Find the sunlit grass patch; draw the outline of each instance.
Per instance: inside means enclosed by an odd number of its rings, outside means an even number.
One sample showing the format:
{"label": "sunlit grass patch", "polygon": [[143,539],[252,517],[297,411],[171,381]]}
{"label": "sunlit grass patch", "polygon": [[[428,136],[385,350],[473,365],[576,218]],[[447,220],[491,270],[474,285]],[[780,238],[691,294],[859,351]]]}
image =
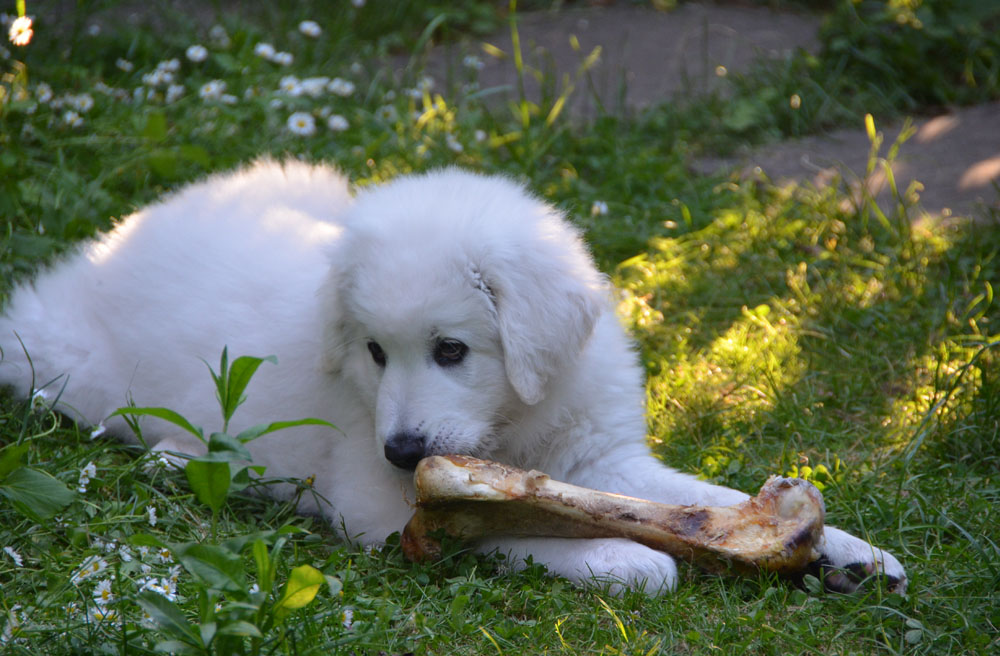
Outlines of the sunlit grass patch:
{"label": "sunlit grass patch", "polygon": [[940,275],[956,275],[953,251],[977,236],[954,227],[911,229],[899,223],[875,224],[862,218],[867,209],[829,190],[759,188],[753,181],[716,189],[737,206],[717,211],[715,220],[703,228],[676,237],[651,239],[647,251],[621,264],[615,277],[625,293],[619,309],[641,340],[648,369],[652,440],[674,458],[695,445],[704,454],[695,465],[710,478],[738,472],[749,440],[766,443],[773,470],[799,468],[804,445],[821,444],[823,451],[811,453],[814,464],[868,458],[871,447],[886,447],[883,458],[912,442],[915,430],[931,418],[964,416],[975,398],[982,363],[967,364],[985,342],[982,329],[996,309],[985,310],[990,288],[977,268],[960,273],[975,278],[945,292]]}

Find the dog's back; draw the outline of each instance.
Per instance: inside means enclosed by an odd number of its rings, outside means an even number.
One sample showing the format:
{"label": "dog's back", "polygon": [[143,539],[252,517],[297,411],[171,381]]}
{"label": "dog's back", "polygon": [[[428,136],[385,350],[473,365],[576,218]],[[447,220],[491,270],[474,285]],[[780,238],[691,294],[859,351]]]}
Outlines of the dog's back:
{"label": "dog's back", "polygon": [[124,219],[113,231],[86,245],[14,290],[0,320],[0,385],[13,385],[22,396],[44,388],[43,394],[60,400],[59,409],[87,423],[95,423],[126,401],[126,390],[143,394],[138,403],[166,403],[177,399],[178,387],[195,380],[211,384],[201,359],[215,363],[224,344],[236,355],[266,347],[274,336],[302,331],[303,294],[313,296],[328,269],[328,246],[339,235],[338,216],[352,201],[345,179],[328,168],[263,160],[244,170],[209,178]]}

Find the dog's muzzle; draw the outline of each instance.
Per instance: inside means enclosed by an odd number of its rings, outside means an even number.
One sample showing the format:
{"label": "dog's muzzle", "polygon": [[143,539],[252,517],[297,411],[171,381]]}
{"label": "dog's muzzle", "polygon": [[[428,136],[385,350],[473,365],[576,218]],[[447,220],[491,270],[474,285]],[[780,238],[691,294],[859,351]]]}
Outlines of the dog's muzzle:
{"label": "dog's muzzle", "polygon": [[387,460],[397,467],[408,470],[414,470],[419,462],[425,455],[426,440],[423,435],[412,433],[397,433],[389,437],[384,446],[384,453]]}

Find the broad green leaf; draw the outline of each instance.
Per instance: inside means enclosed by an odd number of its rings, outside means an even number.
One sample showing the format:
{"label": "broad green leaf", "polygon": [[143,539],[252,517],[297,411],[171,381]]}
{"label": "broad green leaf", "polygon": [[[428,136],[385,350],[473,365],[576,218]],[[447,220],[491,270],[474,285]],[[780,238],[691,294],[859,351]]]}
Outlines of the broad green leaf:
{"label": "broad green leaf", "polygon": [[169,422],[191,433],[204,443],[204,433],[202,429],[191,424],[188,420],[178,413],[170,409],[157,407],[123,407],[114,411],[110,416],[149,416],[158,418]]}
{"label": "broad green leaf", "polygon": [[219,546],[199,543],[186,543],[172,546],[174,555],[189,572],[216,590],[227,592],[245,592],[245,577],[242,560],[239,554]]}
{"label": "broad green leaf", "polygon": [[309,565],[300,565],[292,570],[283,595],[280,601],[273,607],[276,620],[280,621],[292,611],[304,607],[313,601],[320,588],[326,581],[325,576],[317,569]]}
{"label": "broad green leaf", "polygon": [[128,538],[129,543],[134,546],[141,546],[162,548],[169,546],[154,535],[143,533],[137,533]]}
{"label": "broad green leaf", "polygon": [[212,55],[213,59],[220,68],[230,73],[236,73],[241,70],[243,65],[238,59],[227,53],[223,52],[214,52]]}
{"label": "broad green leaf", "polygon": [[26,467],[21,467],[10,472],[0,484],[0,494],[9,499],[18,511],[36,521],[42,521],[55,515],[73,500],[75,493],[58,480],[47,473]]}
{"label": "broad green leaf", "polygon": [[239,439],[225,433],[213,433],[210,435],[208,447],[210,453],[214,453],[228,455],[234,460],[251,460],[251,454]]}
{"label": "broad green leaf", "polygon": [[258,587],[266,595],[270,593],[273,583],[273,567],[267,546],[262,540],[257,540],[253,543],[252,552],[255,561]]}
{"label": "broad green leaf", "polygon": [[217,631],[218,626],[216,622],[212,621],[208,621],[199,623],[198,627],[201,640],[203,644],[210,645]]}
{"label": "broad green leaf", "polygon": [[183,158],[191,162],[198,164],[207,169],[211,167],[211,159],[207,150],[201,146],[190,144],[179,145],[178,152]]}
{"label": "broad green leaf", "polygon": [[252,377],[261,364],[266,361],[277,364],[276,356],[268,356],[263,358],[251,356],[241,356],[235,360],[229,368],[226,387],[224,395],[220,400],[223,406],[223,412],[226,422],[230,419],[238,406],[245,400],[243,394]]}
{"label": "broad green leaf", "polygon": [[246,621],[238,620],[223,625],[217,632],[221,635],[227,635],[256,638],[264,638],[258,627]]}
{"label": "broad green leaf", "polygon": [[252,481],[250,477],[250,471],[256,473],[258,477],[263,476],[266,470],[264,466],[245,466],[234,473],[232,478],[230,490],[231,493],[242,491],[251,485]]}
{"label": "broad green leaf", "polygon": [[142,136],[147,139],[156,142],[165,140],[167,136],[167,122],[166,117],[161,111],[154,111],[147,114],[146,121],[142,131]]}
{"label": "broad green leaf", "polygon": [[157,643],[153,648],[153,652],[168,654],[172,656],[185,656],[189,654],[203,654],[204,650],[200,647],[193,647],[181,641],[175,640],[165,640]]}
{"label": "broad green leaf", "polygon": [[187,619],[179,607],[158,593],[151,590],[147,590],[137,595],[136,600],[157,625],[169,636],[175,639],[185,646],[203,647],[199,633]]}
{"label": "broad green leaf", "polygon": [[25,444],[20,445],[12,444],[0,450],[0,482],[8,474],[21,466],[23,459],[29,448],[29,445]]}
{"label": "broad green leaf", "polygon": [[341,580],[335,577],[328,575],[324,575],[330,596],[336,598],[340,594],[343,588],[343,584]]}
{"label": "broad green leaf", "polygon": [[326,426],[335,430],[339,430],[335,425],[327,421],[316,418],[305,418],[305,419],[286,421],[273,422],[269,424],[258,424],[239,433],[235,438],[241,442],[245,443],[272,432],[289,428],[308,425],[319,425]]}
{"label": "broad green leaf", "polygon": [[214,512],[218,512],[226,500],[229,491],[231,480],[231,476],[229,463],[224,461],[211,461],[203,459],[193,459],[186,464],[185,469],[189,483],[197,498]]}
{"label": "broad green leaf", "polygon": [[276,534],[272,529],[265,531],[259,531],[241,535],[230,538],[224,541],[220,544],[221,547],[233,553],[242,553],[247,546],[258,540],[261,540],[268,544],[272,543]]}
{"label": "broad green leaf", "polygon": [[729,103],[722,121],[724,126],[729,129],[737,132],[741,132],[757,124],[761,116],[767,110],[757,100],[744,98],[745,99],[738,99]]}
{"label": "broad green leaf", "polygon": [[169,180],[176,178],[178,173],[179,158],[176,150],[165,148],[156,148],[149,151],[146,155],[146,159],[150,169],[158,175]]}

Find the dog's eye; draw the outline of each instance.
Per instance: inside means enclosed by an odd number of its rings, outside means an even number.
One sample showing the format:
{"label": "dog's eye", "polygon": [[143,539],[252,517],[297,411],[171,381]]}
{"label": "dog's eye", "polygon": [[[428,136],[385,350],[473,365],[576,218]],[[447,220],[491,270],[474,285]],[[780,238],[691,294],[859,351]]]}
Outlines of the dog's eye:
{"label": "dog's eye", "polygon": [[386,356],[381,346],[376,342],[372,340],[368,340],[367,347],[371,355],[374,362],[380,367],[384,367],[386,364]]}
{"label": "dog's eye", "polygon": [[464,358],[468,351],[468,346],[460,341],[452,339],[443,339],[438,341],[435,347],[433,356],[436,363],[443,367],[459,364]]}

